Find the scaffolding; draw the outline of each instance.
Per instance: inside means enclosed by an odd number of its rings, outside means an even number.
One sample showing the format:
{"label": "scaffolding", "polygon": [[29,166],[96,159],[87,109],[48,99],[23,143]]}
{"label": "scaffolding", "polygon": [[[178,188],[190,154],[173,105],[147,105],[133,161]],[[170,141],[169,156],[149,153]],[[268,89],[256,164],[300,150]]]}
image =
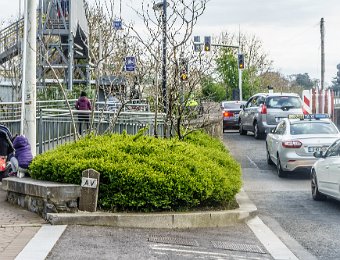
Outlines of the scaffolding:
{"label": "scaffolding", "polygon": [[[90,82],[89,47],[88,43],[89,33],[88,24],[85,13],[87,6],[84,0],[39,0],[38,12],[37,23],[38,21],[37,40],[37,86],[42,88],[49,84],[59,82],[66,86],[68,90],[72,91],[74,84],[81,84],[89,86]],[[4,64],[12,59],[17,57],[21,54],[23,39],[24,24],[23,19],[19,19],[18,21],[0,31],[0,65]]]}

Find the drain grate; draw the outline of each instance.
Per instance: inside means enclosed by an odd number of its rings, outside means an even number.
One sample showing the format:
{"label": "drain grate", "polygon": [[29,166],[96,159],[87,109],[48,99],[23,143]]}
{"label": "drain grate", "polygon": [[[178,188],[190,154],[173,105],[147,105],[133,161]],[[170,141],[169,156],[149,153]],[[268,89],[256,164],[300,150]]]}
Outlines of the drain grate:
{"label": "drain grate", "polygon": [[196,240],[183,238],[178,237],[174,237],[156,236],[152,236],[148,238],[148,241],[151,242],[167,244],[183,245],[188,246],[199,246],[198,242]]}
{"label": "drain grate", "polygon": [[235,251],[250,252],[255,253],[266,254],[262,248],[256,245],[243,244],[239,244],[221,241],[211,241],[212,244],[214,248],[218,249],[222,249]]}

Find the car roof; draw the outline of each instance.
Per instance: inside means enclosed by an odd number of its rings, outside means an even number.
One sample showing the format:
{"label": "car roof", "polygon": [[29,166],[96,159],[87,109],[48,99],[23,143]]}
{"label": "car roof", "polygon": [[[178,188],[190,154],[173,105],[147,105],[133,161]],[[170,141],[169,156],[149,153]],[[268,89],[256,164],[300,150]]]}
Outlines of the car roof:
{"label": "car roof", "polygon": [[288,93],[281,92],[277,93],[258,93],[252,96],[256,96],[261,95],[269,97],[274,96],[286,96],[301,97],[296,93]]}
{"label": "car roof", "polygon": [[224,103],[244,103],[245,101],[234,100],[232,101],[224,101],[220,102],[223,104]]}

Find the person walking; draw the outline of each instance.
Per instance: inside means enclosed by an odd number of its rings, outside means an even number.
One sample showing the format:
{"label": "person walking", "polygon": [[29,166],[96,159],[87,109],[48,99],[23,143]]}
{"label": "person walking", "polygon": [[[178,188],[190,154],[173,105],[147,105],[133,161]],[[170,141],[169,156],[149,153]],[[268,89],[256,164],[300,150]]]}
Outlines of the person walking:
{"label": "person walking", "polygon": [[[87,97],[87,95],[85,91],[82,91],[80,96],[76,102],[75,107],[78,110],[84,111],[88,111],[92,110],[91,102],[90,101]],[[85,123],[87,130],[89,127],[89,118],[90,114],[88,113],[80,113],[78,114],[79,126],[79,134],[83,133],[82,132],[82,124]]]}
{"label": "person walking", "polygon": [[[31,150],[31,146],[29,143],[28,139],[23,135],[19,135],[14,137],[13,146],[15,150],[12,157],[10,159],[12,170],[12,171],[9,176],[17,176],[18,169],[21,173],[26,173],[29,166],[29,165],[33,159],[32,151]],[[22,176],[18,176],[19,177],[24,177]]]}

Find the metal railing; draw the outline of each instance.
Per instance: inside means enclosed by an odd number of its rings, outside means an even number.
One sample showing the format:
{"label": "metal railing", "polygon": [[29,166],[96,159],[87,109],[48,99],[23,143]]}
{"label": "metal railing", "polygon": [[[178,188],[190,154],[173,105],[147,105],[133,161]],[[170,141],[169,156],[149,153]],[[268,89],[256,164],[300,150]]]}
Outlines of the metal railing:
{"label": "metal railing", "polygon": [[[155,120],[155,113],[150,112],[128,111],[121,112],[119,115],[114,111],[90,111],[68,110],[64,100],[59,100],[55,101],[41,101],[37,102],[37,142],[36,146],[38,154],[54,148],[61,144],[73,141],[75,140],[75,131],[79,131],[79,124],[81,123],[78,119],[78,114],[91,113],[88,130],[83,130],[81,134],[83,135],[87,133],[91,130],[98,134],[110,133],[121,133],[125,132],[132,135],[136,134],[141,129],[145,128],[144,134],[153,136],[156,131],[158,136],[164,136],[165,115],[160,112],[157,116],[157,120]],[[4,125],[9,128],[12,134],[20,133],[21,117],[21,102],[2,102],[0,105],[0,124]],[[70,100],[71,108],[76,100]],[[73,123],[71,113],[73,114],[74,124]],[[84,125],[84,129],[88,125]]]}
{"label": "metal railing", "polygon": [[24,25],[24,21],[25,20],[21,19],[0,31],[0,54],[7,52],[5,51],[10,51],[9,55],[13,55],[13,52],[18,51],[20,47],[20,43],[23,38]]}

